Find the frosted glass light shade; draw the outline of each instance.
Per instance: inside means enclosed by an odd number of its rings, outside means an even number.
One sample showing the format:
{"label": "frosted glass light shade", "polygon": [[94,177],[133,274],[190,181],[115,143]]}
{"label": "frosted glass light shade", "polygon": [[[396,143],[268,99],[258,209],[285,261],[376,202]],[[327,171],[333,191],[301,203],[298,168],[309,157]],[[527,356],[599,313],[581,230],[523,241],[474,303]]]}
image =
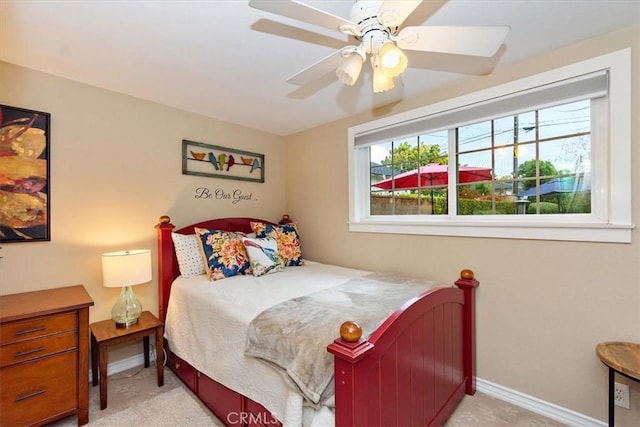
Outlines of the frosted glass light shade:
{"label": "frosted glass light shade", "polygon": [[387,42],[380,47],[379,54],[381,58],[381,66],[384,68],[386,75],[392,78],[400,75],[406,70],[408,63],[406,55],[392,42]]}
{"label": "frosted glass light shade", "polygon": [[380,65],[380,61],[378,57],[372,58],[373,78],[373,89],[374,93],[378,93],[386,91],[394,88],[395,84],[392,77],[389,77],[385,71],[385,69]]}
{"label": "frosted glass light shade", "polygon": [[359,54],[353,53],[348,57],[344,59],[341,65],[337,68],[336,73],[340,81],[347,85],[353,85],[357,80],[361,71],[364,60]]}
{"label": "frosted glass light shade", "polygon": [[106,287],[122,287],[122,290],[112,310],[112,317],[118,327],[128,327],[137,323],[142,310],[142,306],[133,292],[131,286],[151,281],[152,277],[151,264],[151,257],[150,250],[145,249],[141,250],[134,250],[106,253],[102,255],[103,285]]}

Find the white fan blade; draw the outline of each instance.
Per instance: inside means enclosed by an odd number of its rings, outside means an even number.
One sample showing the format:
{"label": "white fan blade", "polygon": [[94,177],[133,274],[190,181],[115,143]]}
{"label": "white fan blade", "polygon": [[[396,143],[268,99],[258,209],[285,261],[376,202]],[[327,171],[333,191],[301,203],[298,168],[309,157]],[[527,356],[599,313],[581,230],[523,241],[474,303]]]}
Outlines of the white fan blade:
{"label": "white fan blade", "polygon": [[421,26],[403,28],[395,38],[397,46],[402,49],[465,55],[490,57],[494,55],[508,34],[510,27],[506,26]]}
{"label": "white fan blade", "polygon": [[383,26],[392,28],[400,26],[411,13],[421,4],[423,0],[385,0],[381,6],[378,13],[378,20]]}
{"label": "white fan blade", "polygon": [[335,49],[340,49],[349,41],[346,35],[336,33],[334,38],[317,32],[311,31],[279,22],[267,19],[260,19],[250,26],[252,30],[268,34],[313,44],[321,45]]}
{"label": "white fan blade", "polygon": [[296,0],[282,0],[278,1],[270,0],[250,0],[248,5],[254,8],[304,22],[333,30],[339,31],[341,26],[358,26],[351,21],[316,8],[312,6],[302,3]]}
{"label": "white fan blade", "polygon": [[490,57],[484,57],[460,55],[432,52],[412,51],[408,50],[405,52],[411,68],[423,69],[453,73],[480,76],[490,74],[495,68],[497,64],[503,56],[506,50],[506,46],[502,45],[494,55]]}
{"label": "white fan blade", "polygon": [[325,57],[303,70],[288,78],[287,78],[286,82],[302,86],[306,85],[315,80],[320,78],[331,71],[335,71],[343,60],[342,52],[346,50],[354,50],[356,46],[348,46],[336,51]]}

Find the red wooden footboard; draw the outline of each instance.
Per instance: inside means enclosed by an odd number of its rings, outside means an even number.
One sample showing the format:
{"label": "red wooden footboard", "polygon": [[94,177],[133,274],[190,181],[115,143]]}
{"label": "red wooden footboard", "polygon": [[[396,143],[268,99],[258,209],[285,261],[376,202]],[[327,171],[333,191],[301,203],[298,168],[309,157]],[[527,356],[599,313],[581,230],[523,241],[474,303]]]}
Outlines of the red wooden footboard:
{"label": "red wooden footboard", "polygon": [[[366,340],[361,338],[361,331],[349,331],[348,327],[341,328],[341,336],[326,348],[335,356],[336,426],[442,425],[466,393],[475,394],[475,344],[474,325],[475,309],[474,292],[478,284],[470,270],[463,270],[460,279],[456,281],[457,288],[436,288],[409,302],[392,315]],[[167,342],[169,366],[226,425],[241,425],[276,424],[267,410],[250,399],[227,388],[194,369],[189,363],[173,355]],[[161,318],[165,318],[172,283],[179,273],[171,236],[175,228],[168,217],[161,217],[158,226],[159,292],[159,311]],[[204,221],[174,231],[183,234],[193,234],[193,226],[231,231],[250,232],[249,222],[262,220],[247,218],[229,218]]]}
{"label": "red wooden footboard", "polygon": [[352,342],[359,334],[353,335],[341,333],[341,337],[328,346],[328,351],[335,355],[336,413],[336,426],[442,425],[454,410],[465,393],[474,394],[473,292],[478,283],[469,272],[465,272],[466,279],[461,279],[456,283],[460,288],[440,288],[434,289],[409,302],[386,320],[367,340],[360,338]]}

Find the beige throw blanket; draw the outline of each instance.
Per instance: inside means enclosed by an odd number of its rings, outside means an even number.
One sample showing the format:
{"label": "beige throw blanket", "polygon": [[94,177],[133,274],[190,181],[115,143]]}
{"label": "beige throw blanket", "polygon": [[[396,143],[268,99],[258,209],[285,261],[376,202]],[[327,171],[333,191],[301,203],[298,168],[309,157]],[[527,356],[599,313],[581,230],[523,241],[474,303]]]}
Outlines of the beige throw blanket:
{"label": "beige throw blanket", "polygon": [[436,286],[433,282],[416,279],[409,279],[389,274],[374,273],[361,277],[352,279],[341,285],[280,303],[264,311],[251,321],[247,335],[245,354],[271,363],[282,373],[286,381],[303,395],[305,400],[317,408],[323,401],[334,393],[333,374],[333,358],[326,350],[326,346],[338,336],[340,324],[348,320],[356,321],[363,328],[363,336],[367,337],[391,314],[409,300]]}

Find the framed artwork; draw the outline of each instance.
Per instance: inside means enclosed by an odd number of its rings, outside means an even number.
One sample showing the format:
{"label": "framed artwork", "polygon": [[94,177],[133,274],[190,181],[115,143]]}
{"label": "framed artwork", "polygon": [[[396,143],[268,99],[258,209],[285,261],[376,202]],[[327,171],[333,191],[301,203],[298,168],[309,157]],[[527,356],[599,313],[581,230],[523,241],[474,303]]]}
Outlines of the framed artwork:
{"label": "framed artwork", "polygon": [[50,241],[50,114],[11,106],[0,105],[0,243],[44,241]]}
{"label": "framed artwork", "polygon": [[197,142],[186,140],[182,140],[182,174],[228,179],[259,182],[264,184],[264,155],[240,150]]}

